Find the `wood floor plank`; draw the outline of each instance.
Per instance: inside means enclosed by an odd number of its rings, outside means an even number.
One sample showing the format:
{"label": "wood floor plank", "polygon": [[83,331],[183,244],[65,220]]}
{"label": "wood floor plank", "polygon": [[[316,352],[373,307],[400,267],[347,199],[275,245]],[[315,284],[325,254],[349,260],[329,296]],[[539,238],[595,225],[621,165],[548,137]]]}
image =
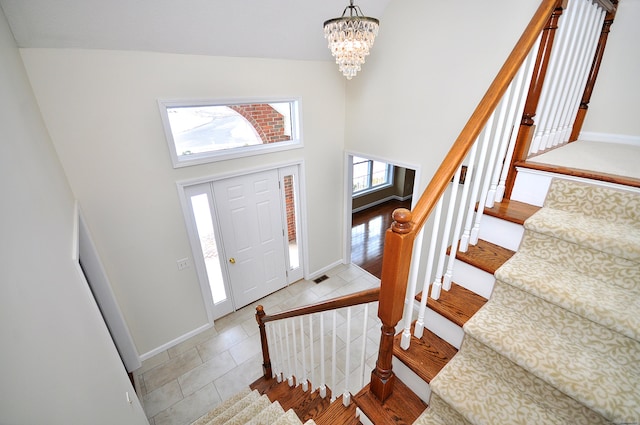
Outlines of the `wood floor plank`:
{"label": "wood floor plank", "polygon": [[343,396],[341,395],[314,419],[317,425],[360,425],[361,423],[356,416],[356,404],[352,401],[348,407],[343,406]]}

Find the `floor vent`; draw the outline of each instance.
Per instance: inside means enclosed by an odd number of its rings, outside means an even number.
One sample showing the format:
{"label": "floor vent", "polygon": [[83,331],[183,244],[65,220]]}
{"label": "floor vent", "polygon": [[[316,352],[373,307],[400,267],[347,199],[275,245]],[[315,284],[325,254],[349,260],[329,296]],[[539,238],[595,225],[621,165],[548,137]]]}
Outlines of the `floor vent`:
{"label": "floor vent", "polygon": [[323,275],[319,277],[315,279],[314,278],[314,282],[317,284],[329,278],[328,277],[327,275]]}

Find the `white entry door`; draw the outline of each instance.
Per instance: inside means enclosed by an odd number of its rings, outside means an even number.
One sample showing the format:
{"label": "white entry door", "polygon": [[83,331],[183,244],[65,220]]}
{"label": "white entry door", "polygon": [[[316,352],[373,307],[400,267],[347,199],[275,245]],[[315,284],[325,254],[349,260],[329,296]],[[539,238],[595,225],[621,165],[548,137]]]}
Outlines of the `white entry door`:
{"label": "white entry door", "polygon": [[280,196],[278,170],[271,170],[217,181],[213,183],[215,203],[222,237],[235,308],[239,308],[282,288],[287,285],[285,254],[285,234],[283,225]]}

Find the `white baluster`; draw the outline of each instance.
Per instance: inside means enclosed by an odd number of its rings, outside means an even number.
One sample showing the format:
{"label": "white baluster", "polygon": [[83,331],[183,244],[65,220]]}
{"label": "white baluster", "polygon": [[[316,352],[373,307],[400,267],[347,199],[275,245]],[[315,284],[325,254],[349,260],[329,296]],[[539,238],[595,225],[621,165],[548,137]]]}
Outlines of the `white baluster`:
{"label": "white baluster", "polygon": [[360,374],[360,379],[358,388],[364,388],[364,383],[366,371],[365,360],[366,362],[366,344],[367,340],[368,318],[369,304],[364,304],[364,314],[363,327],[362,338],[363,338],[362,342],[362,346],[360,362],[361,373]]}
{"label": "white baluster", "polygon": [[293,372],[291,364],[291,356],[290,343],[288,327],[288,320],[284,320],[285,336],[286,345],[286,349],[287,357],[286,355],[287,367],[287,380],[290,387],[294,386]]}
{"label": "white baluster", "polygon": [[277,372],[278,368],[277,361],[278,361],[277,356],[277,344],[273,330],[272,323],[265,323],[265,330],[267,334],[271,366],[272,374],[272,378],[277,378]]}
{"label": "white baluster", "polygon": [[484,204],[487,208],[493,208],[495,201],[495,194],[499,177],[499,172],[501,161],[497,160],[503,156],[503,146],[505,146],[505,132],[506,134],[505,123],[507,122],[510,109],[512,89],[513,80],[507,88],[499,104],[499,111],[497,124],[495,127],[495,132],[493,136],[493,142],[496,147],[496,160],[491,162],[488,166],[487,175],[487,180],[489,181],[489,185],[486,198]]}
{"label": "white baluster", "polygon": [[280,320],[277,325],[277,331],[280,336],[278,340],[280,369],[278,382],[282,382],[285,378],[285,369],[284,350],[283,341],[284,337],[282,333],[282,323]]}
{"label": "white baluster", "polygon": [[320,312],[320,318],[319,316],[320,324],[320,377],[321,385],[320,383],[319,392],[321,397],[326,399],[326,386],[325,363],[325,342],[324,338],[325,334],[324,325],[324,314]]}
{"label": "white baluster", "polygon": [[[418,317],[414,329],[414,336],[417,338],[421,338],[423,334],[424,324],[424,317],[426,309],[427,300],[429,295],[429,289],[433,267],[440,222],[442,207],[442,197],[440,197],[436,206],[430,244],[427,261],[427,268],[424,281],[420,306]],[[432,293],[431,296],[435,295],[439,298],[439,294]]]}
{"label": "white baluster", "polygon": [[331,384],[332,392],[331,401],[334,401],[336,398],[336,369],[337,347],[336,340],[337,318],[337,311],[333,309],[332,340],[332,386]]}
{"label": "white baluster", "polygon": [[518,80],[517,89],[518,104],[515,116],[513,121],[511,134],[501,174],[496,193],[496,202],[502,202],[506,187],[506,181],[514,151],[518,133],[519,123],[523,114],[527,95],[529,88],[539,45],[539,38],[522,67],[517,78]]}
{"label": "white baluster", "polygon": [[302,357],[302,380],[303,378],[302,388],[305,393],[309,388],[308,383],[308,379],[306,365],[305,341],[304,334],[304,321],[301,315],[299,319],[300,321],[300,334],[301,348],[300,352]]}
{"label": "white baluster", "polygon": [[292,318],[290,322],[292,327],[292,342],[293,348],[294,364],[292,374],[294,377],[296,386],[300,384],[300,378],[298,356],[297,347],[297,343],[296,328],[295,319]]}
{"label": "white baluster", "polygon": [[[486,156],[489,148],[490,136],[486,130],[486,126],[474,143],[475,144],[480,143],[480,155],[477,164],[478,164],[473,181],[473,185],[467,212],[464,231],[461,237],[459,250],[462,252],[466,252],[472,239],[473,221],[475,208],[482,179],[485,165]],[[493,120],[493,115],[489,119]]]}
{"label": "white baluster", "polygon": [[413,314],[414,302],[421,256],[424,231],[424,226],[418,234],[414,243],[408,283],[408,287],[405,298],[404,325],[404,329],[401,338],[400,347],[406,351],[410,346],[411,334],[411,327]]}
{"label": "white baluster", "polygon": [[315,376],[314,341],[313,324],[313,314],[309,314],[309,342],[310,362],[310,366],[311,390],[313,391],[318,388]]}
{"label": "white baluster", "polygon": [[[445,258],[446,260],[446,253],[450,232],[451,234],[451,224],[456,205],[456,201],[460,177],[461,167],[458,167],[454,176],[451,188],[451,192],[449,198],[448,208],[439,249],[439,253],[435,277],[432,286],[432,298],[438,299],[443,285]],[[437,294],[437,298],[433,296]]]}
{"label": "white baluster", "polygon": [[348,407],[350,403],[349,380],[350,374],[350,358],[351,330],[351,321],[352,307],[348,307],[347,310],[346,336],[345,359],[345,374],[344,385],[343,398],[342,402],[345,407]]}
{"label": "white baluster", "polygon": [[[484,206],[490,181],[489,174],[491,170],[491,164],[494,163],[497,152],[497,143],[490,143],[490,139],[486,141],[491,144],[491,148],[487,168],[487,174],[478,174],[478,177],[482,176],[483,183],[480,197],[478,200],[478,207],[475,216],[474,226],[471,231],[470,242],[471,244],[476,245],[478,241],[479,237],[480,224],[484,210]],[[494,122],[495,110],[492,114],[485,127],[485,137],[491,137]]]}

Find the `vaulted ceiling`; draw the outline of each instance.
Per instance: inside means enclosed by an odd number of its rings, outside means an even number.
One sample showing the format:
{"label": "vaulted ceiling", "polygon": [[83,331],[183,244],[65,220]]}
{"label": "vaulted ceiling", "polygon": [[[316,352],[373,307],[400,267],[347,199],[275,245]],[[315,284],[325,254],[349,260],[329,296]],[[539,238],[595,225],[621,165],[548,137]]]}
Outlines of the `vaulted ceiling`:
{"label": "vaulted ceiling", "polygon": [[[308,60],[332,60],[323,36],[322,25],[324,21],[341,15],[349,0],[0,0],[1,5],[19,47],[70,48],[133,50],[207,55]],[[361,0],[354,3],[363,9],[365,15],[380,18],[390,0]],[[385,24],[381,18],[381,29]]]}

